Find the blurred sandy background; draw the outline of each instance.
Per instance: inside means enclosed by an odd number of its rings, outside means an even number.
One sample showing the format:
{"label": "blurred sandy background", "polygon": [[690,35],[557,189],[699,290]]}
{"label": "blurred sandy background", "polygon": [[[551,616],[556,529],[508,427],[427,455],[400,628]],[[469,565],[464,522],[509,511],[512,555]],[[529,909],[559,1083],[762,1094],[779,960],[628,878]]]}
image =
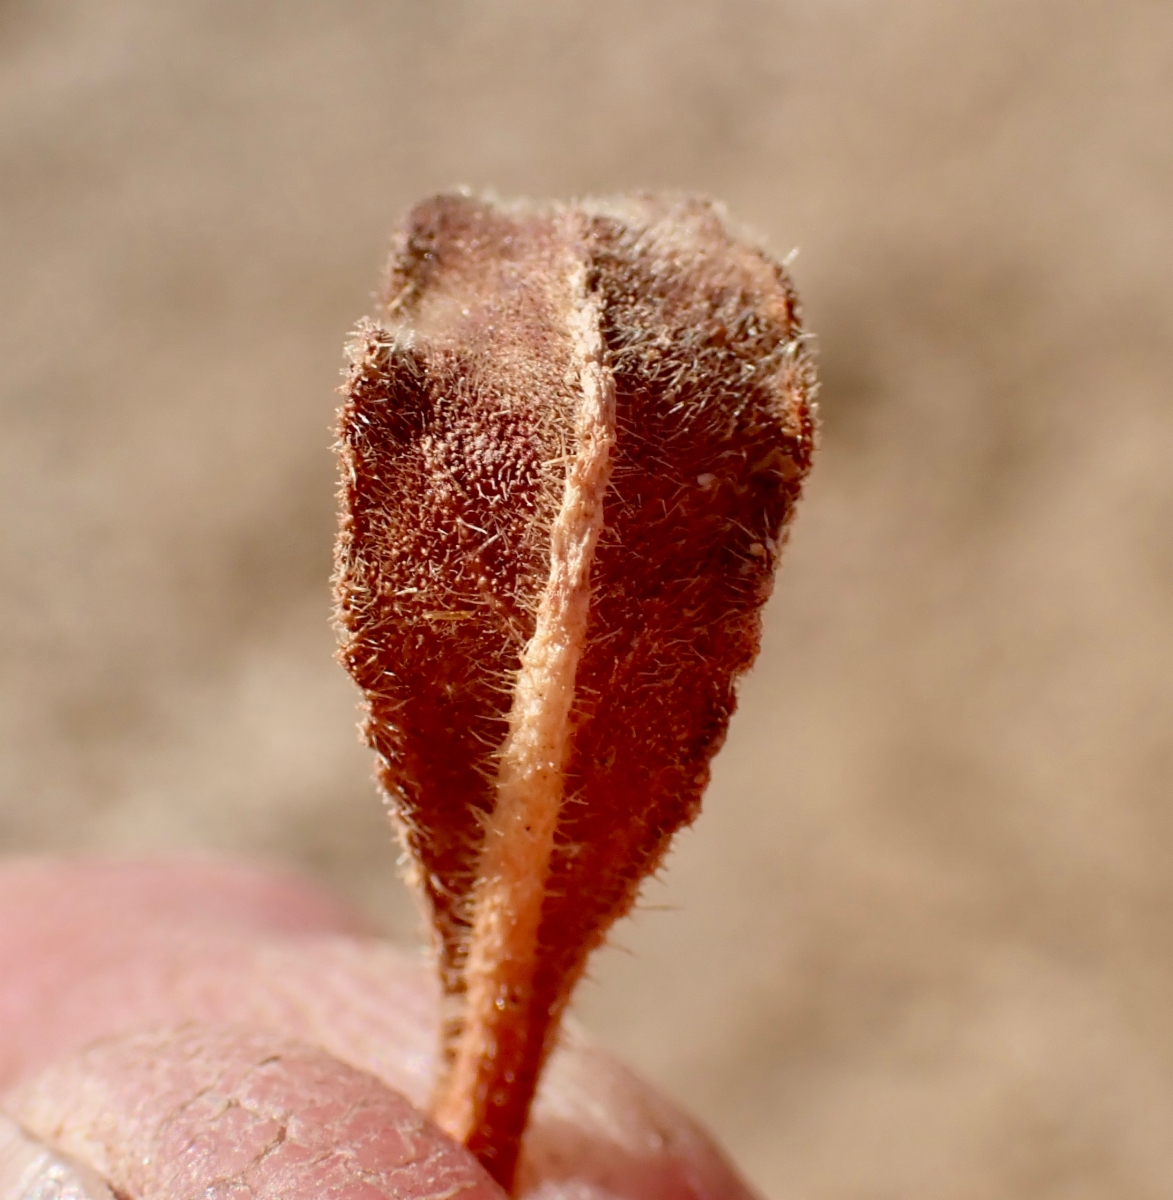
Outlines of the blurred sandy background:
{"label": "blurred sandy background", "polygon": [[415,928],[355,731],[354,695],[331,657],[327,584],[333,519],[332,417],[344,334],[367,307],[393,222],[414,198],[456,183],[553,196],[663,186],[715,193],[794,264],[821,350],[825,445],[767,620],[767,639],[702,817],[582,992],[580,1018],[711,1123],[751,1178],[775,1200],[1079,1200],[1173,1195],[1173,5],[1134,2],[766,0],[385,0],[214,2],[0,0],[0,849],[229,852],[293,863],[333,883],[404,937]]}

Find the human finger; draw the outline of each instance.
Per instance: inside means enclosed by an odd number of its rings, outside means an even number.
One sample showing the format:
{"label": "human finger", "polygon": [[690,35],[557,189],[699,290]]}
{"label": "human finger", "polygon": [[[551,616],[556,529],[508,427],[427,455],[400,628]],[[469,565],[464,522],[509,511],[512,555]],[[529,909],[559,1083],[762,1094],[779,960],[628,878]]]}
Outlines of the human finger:
{"label": "human finger", "polygon": [[[25,1031],[18,1048],[10,1043],[0,1055],[0,1081],[29,1077],[54,1058],[104,1036],[183,1022],[244,1025],[321,1047],[341,1062],[365,1069],[423,1106],[432,1079],[438,997],[429,972],[420,959],[355,931],[362,924],[302,883],[257,871],[179,864],[120,873],[107,866],[76,864],[0,871],[0,908],[24,914],[25,934],[0,933],[0,978],[20,985],[0,983],[0,1021]],[[747,1195],[744,1185],[712,1142],[680,1110],[572,1031],[553,1058],[534,1110],[519,1179],[520,1192],[600,1194],[644,1200],[690,1197],[732,1200]]]}
{"label": "human finger", "polygon": [[143,1200],[256,1198],[362,1200],[396,1196],[397,1200],[504,1200],[499,1187],[469,1153],[449,1139],[398,1092],[319,1049],[266,1031],[202,1025],[189,1025],[107,1038],[43,1071],[7,1097],[11,1114],[33,1135],[96,1171],[117,1195]]}

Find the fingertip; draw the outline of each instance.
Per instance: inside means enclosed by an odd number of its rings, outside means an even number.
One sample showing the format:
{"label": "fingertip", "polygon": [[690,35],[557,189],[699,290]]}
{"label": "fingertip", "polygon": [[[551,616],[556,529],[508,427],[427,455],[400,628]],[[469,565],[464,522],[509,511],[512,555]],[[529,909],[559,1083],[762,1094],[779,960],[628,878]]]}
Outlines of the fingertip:
{"label": "fingertip", "polygon": [[29,1131],[98,1172],[116,1194],[148,1200],[200,1195],[212,1200],[247,1195],[254,1200],[378,1200],[381,1196],[401,1200],[504,1200],[504,1193],[466,1150],[450,1140],[404,1097],[370,1074],[343,1063],[317,1048],[260,1030],[204,1025],[188,1025],[106,1039],[44,1071],[9,1097],[10,1111]]}
{"label": "fingertip", "polygon": [[[297,1040],[382,1079],[383,1085],[425,1102],[432,1074],[437,1000],[434,981],[418,958],[368,938],[334,935],[350,920],[344,908],[312,886],[280,873],[223,864],[24,863],[0,870],[0,1026],[21,1030],[20,1038],[0,1039],[0,1085],[34,1077],[51,1061],[109,1035],[162,1024],[244,1022],[275,1037]],[[548,1066],[525,1142],[517,1193],[531,1197],[585,1200],[750,1200],[752,1192],[711,1139],[687,1115],[620,1064],[569,1029]]]}
{"label": "fingertip", "polygon": [[0,1112],[0,1200],[116,1200],[109,1187],[92,1168],[55,1149],[34,1136],[10,1118]]}

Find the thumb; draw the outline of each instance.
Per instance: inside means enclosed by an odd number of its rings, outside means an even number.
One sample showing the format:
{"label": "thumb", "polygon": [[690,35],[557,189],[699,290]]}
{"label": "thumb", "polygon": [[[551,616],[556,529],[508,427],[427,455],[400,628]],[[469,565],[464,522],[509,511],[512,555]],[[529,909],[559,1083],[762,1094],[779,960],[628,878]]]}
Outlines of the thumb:
{"label": "thumb", "polygon": [[[226,1069],[245,1071],[224,1026],[232,1026],[247,1060],[259,1046],[279,1046],[281,1059],[311,1073],[319,1091],[336,1078],[345,1093],[355,1083],[350,1071],[423,1104],[429,1089],[437,1040],[438,995],[424,963],[361,933],[361,925],[312,887],[257,870],[170,862],[165,865],[23,864],[0,873],[0,957],[0,1076],[0,1086],[19,1086],[10,1105],[41,1135],[93,1162],[92,1139],[110,1138],[119,1155],[156,1157],[146,1066],[169,1063],[186,1080],[198,1063],[223,1061]],[[551,1061],[535,1105],[518,1181],[519,1193],[547,1200],[568,1196],[633,1200],[748,1200],[750,1192],[709,1138],[680,1110],[570,1029]],[[99,1119],[115,1121],[107,1133],[82,1132],[78,1142],[57,1141],[71,1129],[69,1089],[93,1098],[82,1131]],[[289,1084],[290,1121],[311,1119],[293,1105],[298,1088]],[[142,1131],[118,1126],[138,1113],[146,1123]]]}
{"label": "thumb", "polygon": [[[474,1158],[435,1127],[404,1097],[369,1074],[342,1063],[320,1049],[267,1032],[227,1027],[189,1025],[109,1038],[52,1067],[8,1097],[9,1110],[29,1132],[98,1172],[118,1196],[155,1200],[200,1196],[208,1200],[263,1196],[292,1200],[373,1200],[376,1196],[412,1200],[459,1196],[464,1200],[503,1200],[503,1193]],[[83,1167],[75,1167],[78,1183],[87,1183],[89,1200],[102,1194]],[[30,1195],[27,1186],[11,1195]]]}
{"label": "thumb", "polygon": [[0,1196],[7,1200],[30,1200],[34,1197],[57,1200],[115,1200],[107,1184],[89,1167],[35,1137],[11,1118],[0,1112]]}

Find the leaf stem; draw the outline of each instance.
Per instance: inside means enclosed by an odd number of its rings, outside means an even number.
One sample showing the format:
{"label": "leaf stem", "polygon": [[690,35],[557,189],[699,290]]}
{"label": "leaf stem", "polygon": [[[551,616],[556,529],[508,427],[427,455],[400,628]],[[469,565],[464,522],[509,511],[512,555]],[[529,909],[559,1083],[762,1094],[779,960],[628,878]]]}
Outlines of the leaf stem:
{"label": "leaf stem", "polygon": [[571,274],[573,304],[568,320],[581,388],[575,427],[577,451],[567,464],[561,504],[550,533],[549,577],[539,604],[534,632],[522,655],[508,720],[509,731],[499,753],[495,808],[486,823],[475,892],[463,1019],[456,1037],[450,1070],[432,1112],[441,1126],[471,1149],[505,1188],[512,1185],[521,1139],[556,1015],[535,1005],[534,981],[538,966],[540,925],[556,831],[564,797],[564,771],[569,748],[576,672],[586,641],[590,604],[590,569],[600,533],[615,434],[614,381],[605,363],[596,298],[586,290],[586,263],[578,261]]}

